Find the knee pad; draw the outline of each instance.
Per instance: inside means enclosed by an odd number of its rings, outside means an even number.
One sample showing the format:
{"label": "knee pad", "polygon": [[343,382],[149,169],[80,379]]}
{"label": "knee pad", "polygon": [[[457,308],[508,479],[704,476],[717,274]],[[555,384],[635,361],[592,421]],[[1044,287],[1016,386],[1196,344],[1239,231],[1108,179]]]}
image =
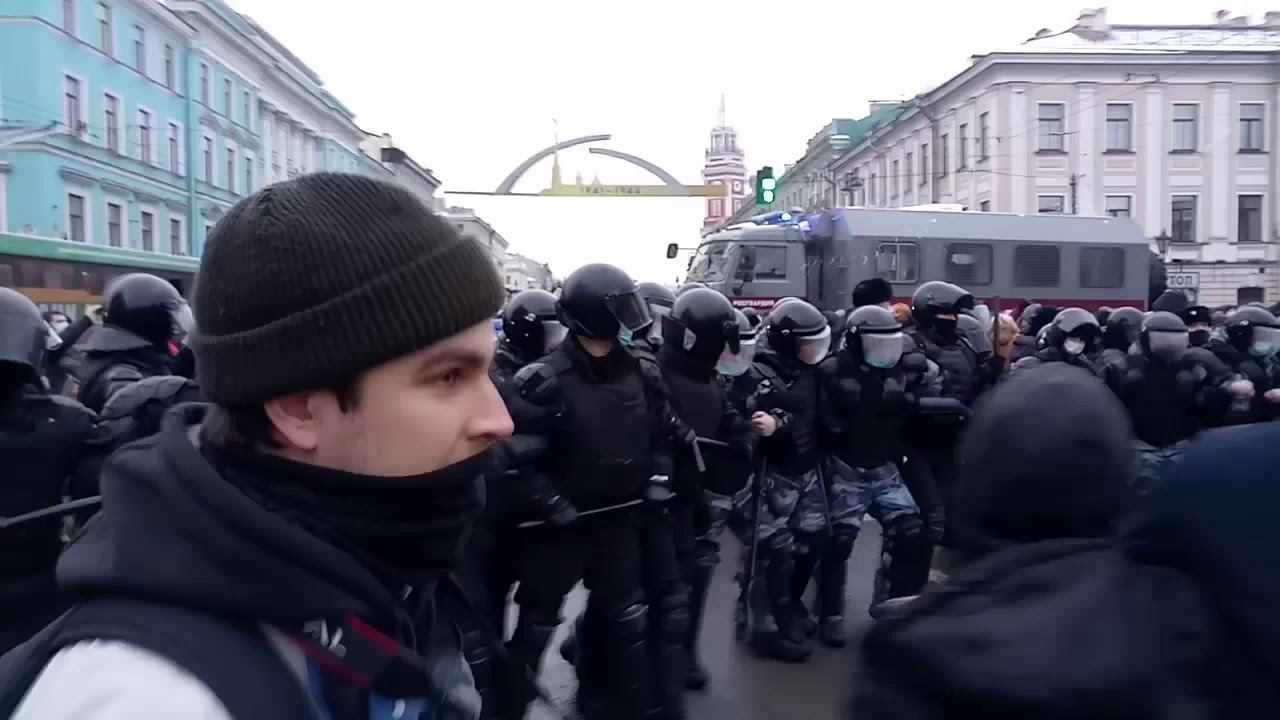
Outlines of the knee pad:
{"label": "knee pad", "polygon": [[663,634],[669,636],[673,642],[683,642],[683,633],[687,630],[690,620],[690,598],[686,589],[682,587],[663,597],[661,603],[661,621]]}
{"label": "knee pad", "polygon": [[699,568],[715,568],[720,563],[719,543],[711,540],[704,539],[700,539],[695,543],[694,550],[694,563]]}
{"label": "knee pad", "polygon": [[897,517],[885,526],[885,537],[895,542],[909,543],[919,542],[925,534],[924,523],[918,514],[912,513]]}
{"label": "knee pad", "polygon": [[610,618],[619,635],[628,641],[641,639],[645,638],[648,632],[648,605],[642,602],[623,605],[615,609]]}
{"label": "knee pad", "polygon": [[795,535],[789,530],[783,530],[772,535],[767,539],[765,551],[770,554],[786,552],[790,553],[795,545]]}

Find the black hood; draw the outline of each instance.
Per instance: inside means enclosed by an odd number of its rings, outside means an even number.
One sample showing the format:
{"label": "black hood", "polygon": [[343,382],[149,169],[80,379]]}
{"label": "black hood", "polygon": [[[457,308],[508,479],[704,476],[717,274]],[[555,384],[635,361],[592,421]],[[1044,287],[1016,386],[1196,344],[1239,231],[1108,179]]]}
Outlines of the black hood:
{"label": "black hood", "polygon": [[257,619],[287,627],[316,619],[356,615],[391,635],[399,628],[398,602],[388,589],[352,557],[264,509],[220,475],[191,440],[206,408],[188,404],[166,415],[160,434],[120,449],[106,463],[101,476],[102,509],[63,554],[58,567],[59,581],[72,592],[127,594],[221,614]]}
{"label": "black hood", "polygon": [[1125,498],[1126,489],[1136,469],[1133,451],[1133,433],[1125,410],[1108,387],[1089,371],[1064,363],[1049,363],[1012,377],[995,389],[977,408],[959,449],[962,471],[957,496],[965,498],[962,524],[977,546],[969,550],[980,553],[1009,545],[1055,538],[1095,537],[1109,533]]}
{"label": "black hood", "polygon": [[93,330],[83,344],[86,351],[91,354],[125,352],[154,348],[154,344],[131,332],[109,325],[104,325]]}

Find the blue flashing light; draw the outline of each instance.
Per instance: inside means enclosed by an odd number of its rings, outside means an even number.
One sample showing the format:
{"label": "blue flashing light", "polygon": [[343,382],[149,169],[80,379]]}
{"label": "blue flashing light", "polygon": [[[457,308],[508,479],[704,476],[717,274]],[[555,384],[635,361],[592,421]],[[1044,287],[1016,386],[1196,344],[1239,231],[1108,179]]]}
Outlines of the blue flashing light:
{"label": "blue flashing light", "polygon": [[780,213],[778,218],[780,222],[790,222],[792,218],[791,213],[783,211],[785,212]]}
{"label": "blue flashing light", "polygon": [[787,225],[798,224],[801,219],[796,213],[784,210],[755,216],[751,221],[758,225]]}

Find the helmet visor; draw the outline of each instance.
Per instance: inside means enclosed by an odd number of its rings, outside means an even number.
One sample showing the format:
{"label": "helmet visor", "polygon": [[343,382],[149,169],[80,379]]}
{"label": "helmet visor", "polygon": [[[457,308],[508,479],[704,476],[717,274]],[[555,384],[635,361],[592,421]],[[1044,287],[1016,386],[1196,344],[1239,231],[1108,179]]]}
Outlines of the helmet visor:
{"label": "helmet visor", "polygon": [[653,321],[650,326],[648,332],[649,339],[654,342],[661,342],[662,336],[662,323],[661,318],[669,316],[671,312],[671,308],[665,305],[649,304],[648,307]]}
{"label": "helmet visor", "polygon": [[1189,332],[1162,332],[1154,331],[1148,333],[1148,344],[1153,355],[1159,358],[1169,361],[1178,359],[1189,348]]}
{"label": "helmet visor", "polygon": [[566,336],[568,331],[567,327],[558,321],[554,320],[542,320],[543,334],[543,354],[549,353],[560,345]]}
{"label": "helmet visor", "polygon": [[808,365],[818,365],[827,355],[831,346],[831,331],[829,325],[816,335],[801,337],[796,338],[796,349],[797,359]]}
{"label": "helmet visor", "polygon": [[753,362],[756,345],[755,338],[748,340],[740,340],[739,347],[739,352],[735,353],[726,348],[717,363],[717,371],[725,375],[736,377],[745,374]]}
{"label": "helmet visor", "polygon": [[172,335],[178,342],[182,343],[193,331],[195,327],[194,317],[188,303],[183,302],[176,309],[172,311],[173,325],[173,331]]}
{"label": "helmet visor", "polygon": [[654,321],[647,306],[639,295],[635,291],[613,296],[606,299],[606,304],[610,312],[619,323],[622,328],[633,332],[645,327]]}
{"label": "helmet visor", "polygon": [[904,335],[901,331],[891,333],[871,333],[859,334],[862,350],[863,358],[868,365],[878,368],[890,368],[896,365],[902,356],[904,347]]}
{"label": "helmet visor", "polygon": [[62,345],[62,340],[56,329],[50,324],[46,322],[45,324],[48,331],[45,343],[45,350],[52,351],[58,348]]}

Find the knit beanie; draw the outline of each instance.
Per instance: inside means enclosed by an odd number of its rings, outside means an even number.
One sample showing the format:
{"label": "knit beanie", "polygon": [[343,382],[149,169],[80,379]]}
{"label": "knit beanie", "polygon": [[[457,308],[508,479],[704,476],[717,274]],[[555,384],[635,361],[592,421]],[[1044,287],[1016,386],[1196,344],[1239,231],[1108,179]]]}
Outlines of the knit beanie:
{"label": "knit beanie", "polygon": [[203,391],[209,401],[226,406],[255,403],[297,391],[336,386],[375,366],[424,348],[491,318],[504,302],[505,292],[488,252],[475,240],[462,237],[402,187],[354,174],[319,173],[268,186],[236,204],[210,233],[200,267],[192,301],[196,324],[192,340]]}

